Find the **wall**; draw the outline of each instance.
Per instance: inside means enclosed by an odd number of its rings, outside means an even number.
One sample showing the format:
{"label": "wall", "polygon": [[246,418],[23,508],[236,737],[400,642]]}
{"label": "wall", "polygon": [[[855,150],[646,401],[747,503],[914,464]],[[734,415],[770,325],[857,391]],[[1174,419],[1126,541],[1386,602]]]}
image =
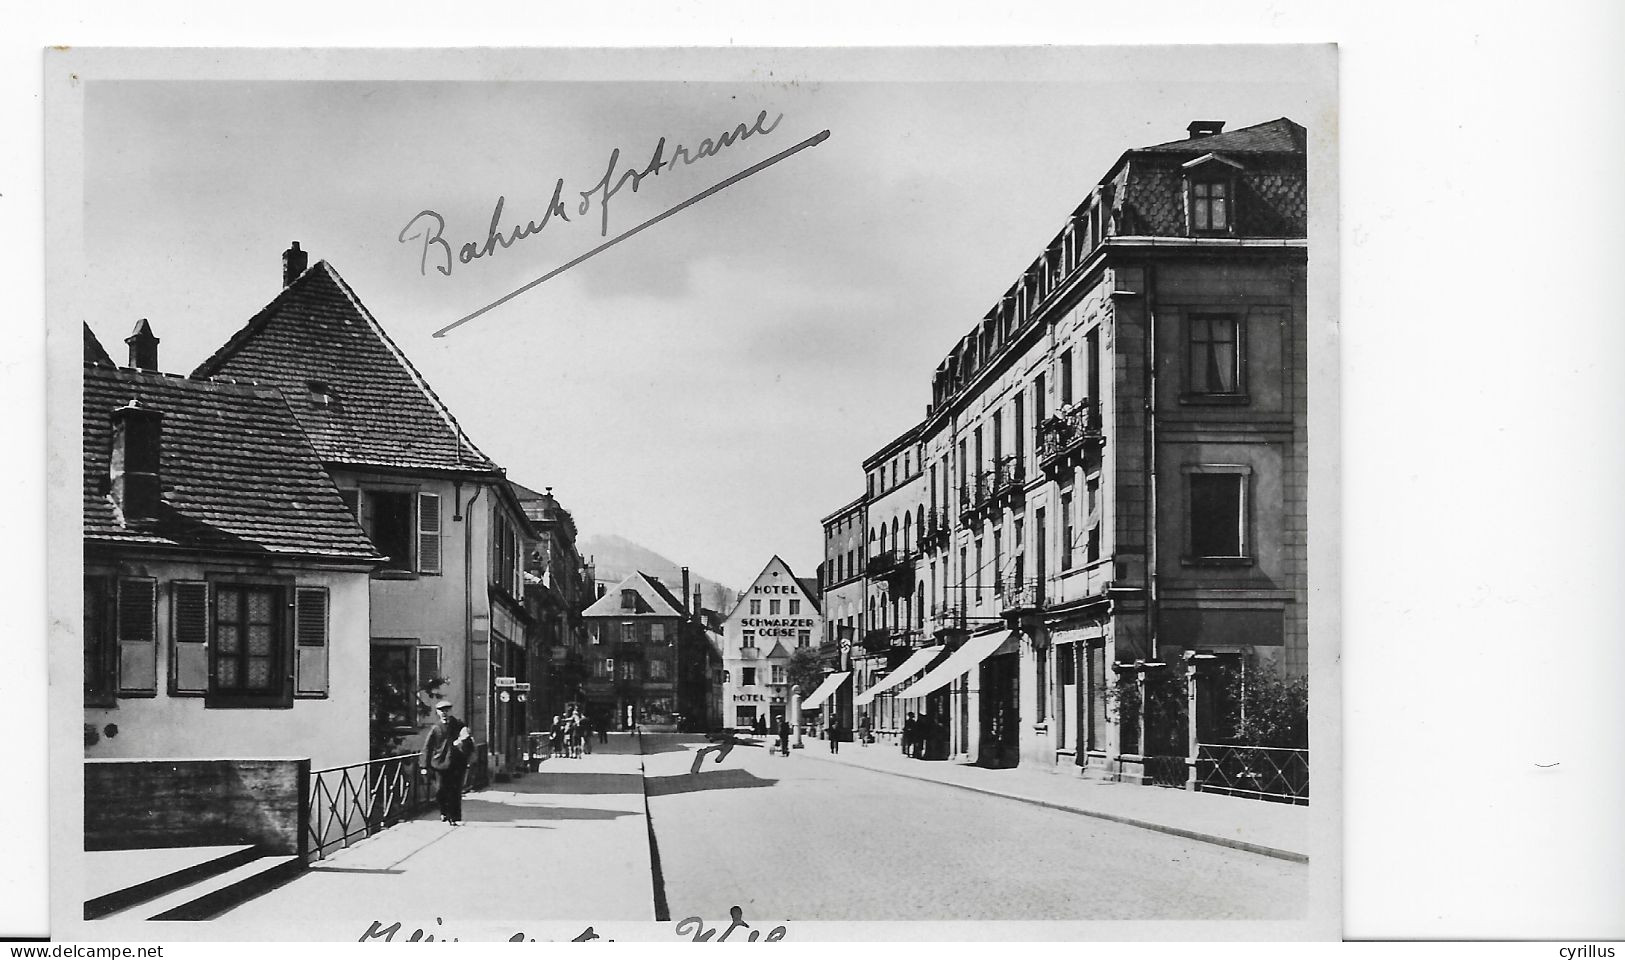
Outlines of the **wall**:
{"label": "wall", "polygon": [[[87,558],[86,574],[107,573],[157,579],[157,696],[149,698],[120,698],[114,707],[85,707],[85,723],[96,731],[96,742],[85,747],[86,759],[290,756],[308,757],[314,770],[368,760],[369,613],[367,573],[318,571],[287,564],[238,564],[132,560],[111,567]],[[291,708],[267,709],[205,708],[205,698],[168,696],[171,624],[171,581],[227,576],[251,577],[272,575],[293,576],[298,586],[326,586],[329,592],[328,696],[324,699],[293,699]],[[108,735],[108,725],[116,726],[116,734]]]}
{"label": "wall", "polygon": [[[825,635],[825,620],[814,598],[805,593],[788,566],[776,556],[741,595],[738,603],[723,625],[723,667],[726,679],[722,686],[722,722],[724,726],[735,726],[738,706],[755,706],[758,717],[769,718],[773,706],[784,707],[788,714],[789,684],[771,685],[771,667],[777,665],[788,669],[789,657],[769,659],[775,643],[781,643],[789,655],[794,653],[799,642],[793,631],[804,629],[810,631],[810,647],[815,650]],[[746,657],[741,653],[743,634],[747,628],[755,631],[757,657]],[[757,684],[751,688],[742,685],[742,670],[748,667],[758,670]],[[796,620],[794,627],[763,627],[757,620]],[[788,613],[788,600],[800,600],[800,613],[793,616]],[[763,636],[763,629],[783,629],[791,632],[785,636]],[[772,616],[770,602],[776,599],[782,602],[780,615]],[[762,613],[750,613],[752,599],[761,601]],[[801,690],[803,698],[813,691]]]}
{"label": "wall", "polygon": [[143,760],[87,760],[85,764],[85,850],[114,850],[255,843],[278,855],[302,854],[305,849],[310,762],[302,759],[224,759],[169,761]]}

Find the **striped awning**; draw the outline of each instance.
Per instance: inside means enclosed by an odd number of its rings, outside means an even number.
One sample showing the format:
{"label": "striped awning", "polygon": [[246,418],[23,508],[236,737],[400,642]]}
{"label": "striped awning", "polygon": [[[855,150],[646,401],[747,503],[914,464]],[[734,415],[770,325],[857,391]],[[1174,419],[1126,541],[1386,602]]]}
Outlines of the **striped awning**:
{"label": "striped awning", "polygon": [[802,701],[801,708],[805,710],[818,709],[824,701],[832,695],[850,675],[850,671],[832,673],[827,677],[811,695]]}
{"label": "striped awning", "polygon": [[1008,641],[1014,641],[1018,635],[1014,630],[972,637],[940,664],[911,685],[895,694],[899,699],[910,699],[923,697],[950,683],[993,654]]}
{"label": "striped awning", "polygon": [[854,705],[861,706],[870,702],[878,695],[898,686],[924,669],[946,649],[941,646],[934,646],[915,651],[898,669],[857,696],[854,701]]}

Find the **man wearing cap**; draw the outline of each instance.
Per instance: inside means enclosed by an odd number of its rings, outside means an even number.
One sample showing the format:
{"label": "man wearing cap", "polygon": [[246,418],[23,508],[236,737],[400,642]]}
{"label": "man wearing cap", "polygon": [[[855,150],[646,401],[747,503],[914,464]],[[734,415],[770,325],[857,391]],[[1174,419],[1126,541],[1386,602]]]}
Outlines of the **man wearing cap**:
{"label": "man wearing cap", "polygon": [[464,777],[474,745],[470,731],[462,721],[451,714],[453,703],[443,700],[435,705],[439,719],[426,735],[421,757],[421,773],[426,775],[431,768],[439,777],[436,799],[443,821],[457,826],[462,819],[461,802]]}

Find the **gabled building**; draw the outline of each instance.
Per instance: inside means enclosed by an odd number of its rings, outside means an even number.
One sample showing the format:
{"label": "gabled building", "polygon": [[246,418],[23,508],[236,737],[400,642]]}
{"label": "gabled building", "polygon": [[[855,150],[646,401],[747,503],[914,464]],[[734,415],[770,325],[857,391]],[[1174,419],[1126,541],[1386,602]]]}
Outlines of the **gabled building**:
{"label": "gabled building", "polygon": [[[771,727],[788,712],[790,693],[788,675],[790,661],[794,650],[818,650],[816,639],[825,635],[818,582],[797,578],[785,562],[775,555],[746,589],[723,624],[722,687],[723,726],[747,728],[760,719]],[[843,665],[838,651],[829,673],[840,673]]]}
{"label": "gabled building", "polygon": [[[1125,152],[1010,287],[953,347],[934,372],[926,417],[868,460],[867,524],[876,532],[866,576],[868,632],[922,623],[925,641],[947,656],[909,663],[918,675],[890,685],[871,707],[895,700],[932,719],[933,752],[1000,766],[1019,763],[1128,780],[1184,783],[1193,773],[1189,749],[1234,709],[1217,701],[1226,676],[1303,675],[1307,668],[1307,179],[1305,129],[1284,118],[1228,132],[1221,121],[1194,121],[1185,138]],[[927,617],[902,612],[903,555],[913,557],[913,583],[925,585]],[[913,538],[890,524],[925,508]]]}
{"label": "gabled building", "polygon": [[497,693],[527,671],[523,574],[524,544],[537,539],[502,470],[467,437],[455,418],[338,272],[324,260],[311,267],[297,242],[282,257],[282,291],[193,373],[196,378],[226,377],[278,389],[349,507],[384,560],[372,574],[370,644],[374,752],[383,755],[414,748],[433,717],[432,703],[450,698],[486,753],[475,773],[508,769],[516,763],[524,721],[516,702]]}
{"label": "gabled building", "polygon": [[704,639],[697,618],[691,617],[685,604],[656,578],[639,572],[624,579],[587,608],[583,615],[587,627],[589,677],[585,684],[587,711],[596,724],[607,724],[609,729],[630,729],[634,723],[650,731],[675,730],[684,718],[704,715],[704,699],[679,701],[679,677],[692,676],[696,667],[703,672],[706,653],[690,640],[691,635]]}
{"label": "gabled building", "polygon": [[130,367],[118,368],[86,327],[83,393],[84,686],[86,759],[307,757],[316,769],[368,760],[369,573],[383,560],[360,527],[279,389],[157,373],[157,338],[143,320],[129,339]]}

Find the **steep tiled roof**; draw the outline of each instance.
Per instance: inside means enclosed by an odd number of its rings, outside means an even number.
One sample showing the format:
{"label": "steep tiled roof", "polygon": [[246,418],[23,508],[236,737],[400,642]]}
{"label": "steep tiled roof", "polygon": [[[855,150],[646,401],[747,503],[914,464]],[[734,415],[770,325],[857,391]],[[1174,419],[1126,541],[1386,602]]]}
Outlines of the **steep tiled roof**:
{"label": "steep tiled roof", "polygon": [[84,323],[84,362],[110,367],[116,366],[105,349],[88,325]]}
{"label": "steep tiled roof", "polygon": [[[587,617],[617,617],[636,616],[683,617],[681,606],[670,592],[657,580],[641,572],[636,572],[608,591],[582,613]],[[647,609],[641,608],[637,612],[623,610],[621,606],[621,591],[628,589],[636,591]]]}
{"label": "steep tiled roof", "polygon": [[348,465],[494,472],[496,465],[462,434],[461,428],[414,367],[331,266],[323,260],[303,273],[193,373],[197,377],[225,376],[279,387],[324,462]]}
{"label": "steep tiled roof", "polygon": [[816,612],[821,612],[820,595],[817,580],[813,578],[803,578],[797,577],[797,581]]}
{"label": "steep tiled roof", "polygon": [[[222,382],[213,382],[86,362],[84,366],[83,419],[84,534],[87,543],[176,546],[204,551],[315,556],[367,561],[379,556],[351,514],[281,394],[274,389]],[[113,410],[134,400],[162,414],[160,467],[163,501],[154,524],[129,527],[120,522],[108,493]]]}
{"label": "steep tiled roof", "polygon": [[776,641],[773,647],[767,655],[767,659],[788,659],[790,655],[789,651],[783,646],[782,642]]}
{"label": "steep tiled roof", "polygon": [[1215,152],[1250,153],[1303,153],[1306,149],[1306,133],[1305,128],[1284,117],[1275,120],[1210,136],[1173,141],[1142,148],[1146,151],[1202,153]]}

